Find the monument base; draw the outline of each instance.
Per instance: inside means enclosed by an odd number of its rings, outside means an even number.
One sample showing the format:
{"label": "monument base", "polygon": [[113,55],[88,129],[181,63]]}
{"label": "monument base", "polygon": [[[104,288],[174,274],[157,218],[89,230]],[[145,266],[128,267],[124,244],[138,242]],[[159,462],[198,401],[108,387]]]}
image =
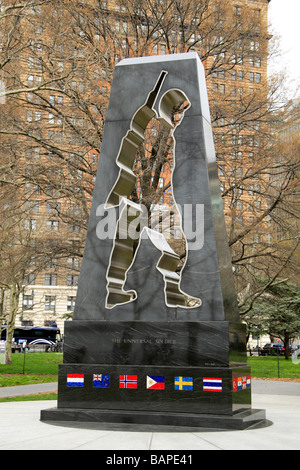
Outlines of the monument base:
{"label": "monument base", "polygon": [[192,429],[217,429],[240,430],[269,425],[264,410],[251,409],[251,380],[249,367],[221,368],[119,365],[92,364],[61,364],[59,370],[58,393],[58,407],[41,411],[41,420],[58,424],[63,422],[113,424],[125,429],[127,425],[165,427],[175,427],[178,431]]}
{"label": "monument base", "polygon": [[102,426],[114,426],[124,430],[131,426],[140,429],[147,427],[183,431],[191,429],[224,429],[241,430],[266,425],[265,410],[251,410],[251,371],[246,362],[246,354],[243,347],[245,332],[244,326],[222,322],[117,322],[73,321],[65,324],[64,363],[59,366],[57,408],[41,411],[41,421],[58,423],[97,423]]}
{"label": "monument base", "polygon": [[169,412],[165,414],[158,412],[129,411],[115,410],[81,409],[57,408],[51,408],[41,411],[41,421],[51,424],[71,424],[78,425],[84,423],[98,423],[102,429],[106,425],[119,425],[117,429],[124,430],[149,430],[149,426],[154,426],[152,430],[157,432],[164,431],[175,432],[194,431],[198,428],[202,430],[238,430],[255,429],[268,426],[272,424],[266,417],[264,410],[252,409],[241,410],[235,413],[231,416],[204,414],[178,413]]}

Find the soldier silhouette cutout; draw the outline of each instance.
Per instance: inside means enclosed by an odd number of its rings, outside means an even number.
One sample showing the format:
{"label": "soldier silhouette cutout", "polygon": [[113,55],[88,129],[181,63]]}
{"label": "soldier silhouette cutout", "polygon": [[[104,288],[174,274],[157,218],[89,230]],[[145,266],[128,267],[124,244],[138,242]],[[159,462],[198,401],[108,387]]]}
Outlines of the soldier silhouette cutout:
{"label": "soldier silhouette cutout", "polygon": [[[178,272],[180,257],[170,246],[163,234],[145,226],[140,232],[130,233],[130,228],[142,215],[143,210],[141,205],[133,202],[129,198],[137,184],[137,178],[133,170],[138,149],[145,139],[146,128],[151,119],[156,117],[161,123],[171,129],[173,141],[175,147],[175,140],[173,136],[176,127],[182,120],[185,112],[175,125],[172,117],[177,105],[188,101],[188,106],[185,107],[184,111],[190,107],[190,102],[184,93],[178,89],[171,89],[164,93],[160,101],[158,117],[153,107],[168,72],[162,71],[154,87],[150,92],[144,105],[137,110],[131,121],[130,129],[122,140],[116,162],[120,169],[118,177],[105,203],[105,209],[119,206],[119,217],[117,223],[114,242],[106,275],[107,285],[106,307],[110,309],[118,305],[134,301],[138,297],[135,290],[126,291],[124,287],[126,282],[127,273],[132,265],[142,237],[146,236],[161,253],[156,269],[163,275],[164,284],[165,300],[167,306],[172,307],[194,308],[200,306],[202,302],[199,298],[193,297],[185,293],[180,289],[181,273],[184,267]],[[186,239],[182,227],[180,228],[187,248]],[[135,250],[136,238],[138,238],[138,245]]]}

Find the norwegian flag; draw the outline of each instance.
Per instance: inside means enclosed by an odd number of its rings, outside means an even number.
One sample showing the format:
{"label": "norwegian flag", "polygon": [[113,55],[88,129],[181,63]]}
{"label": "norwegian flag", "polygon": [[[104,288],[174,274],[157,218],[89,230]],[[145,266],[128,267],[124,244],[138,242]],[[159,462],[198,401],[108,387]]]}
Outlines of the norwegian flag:
{"label": "norwegian flag", "polygon": [[135,375],[120,375],[120,388],[125,389],[137,389],[137,376]]}

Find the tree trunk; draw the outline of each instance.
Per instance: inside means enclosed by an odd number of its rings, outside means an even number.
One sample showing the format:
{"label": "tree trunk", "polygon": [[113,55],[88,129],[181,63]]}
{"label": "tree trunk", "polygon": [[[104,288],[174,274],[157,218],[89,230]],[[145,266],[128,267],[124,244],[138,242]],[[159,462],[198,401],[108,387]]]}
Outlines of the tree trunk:
{"label": "tree trunk", "polygon": [[17,316],[19,300],[20,291],[16,282],[13,282],[11,286],[10,293],[10,310],[8,319],[7,323],[6,338],[6,347],[5,360],[5,364],[10,365],[12,364],[12,344],[14,332],[16,316]]}
{"label": "tree trunk", "polygon": [[284,340],[284,346],[285,350],[284,352],[285,360],[289,360],[289,345],[290,339],[289,337],[285,337]]}

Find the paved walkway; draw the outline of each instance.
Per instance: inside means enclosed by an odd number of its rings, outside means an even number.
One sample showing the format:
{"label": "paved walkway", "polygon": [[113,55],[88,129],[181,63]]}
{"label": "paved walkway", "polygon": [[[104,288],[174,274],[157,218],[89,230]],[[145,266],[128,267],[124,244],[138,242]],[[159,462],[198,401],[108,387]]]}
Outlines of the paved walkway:
{"label": "paved walkway", "polygon": [[57,391],[57,382],[51,382],[53,383],[33,384],[21,386],[4,387],[0,387],[0,398],[20,396],[23,395],[28,395],[38,393]]}
{"label": "paved walkway", "polygon": [[[242,431],[224,431],[162,432],[163,429],[143,428],[132,426],[122,430],[115,425],[83,425],[67,423],[63,426],[40,422],[40,410],[55,407],[57,401],[36,401],[0,403],[0,450],[92,450],[119,451],[118,455],[122,455],[122,451],[133,451],[132,455],[137,451],[145,450],[154,453],[165,451],[220,450],[300,450],[300,383],[265,381],[252,381],[252,407],[266,410],[267,419],[272,421],[272,425],[264,428]],[[58,384],[42,384],[42,386],[7,387],[0,390],[1,394],[6,393],[12,393],[11,388],[15,389],[14,393],[27,394],[54,390]]]}

